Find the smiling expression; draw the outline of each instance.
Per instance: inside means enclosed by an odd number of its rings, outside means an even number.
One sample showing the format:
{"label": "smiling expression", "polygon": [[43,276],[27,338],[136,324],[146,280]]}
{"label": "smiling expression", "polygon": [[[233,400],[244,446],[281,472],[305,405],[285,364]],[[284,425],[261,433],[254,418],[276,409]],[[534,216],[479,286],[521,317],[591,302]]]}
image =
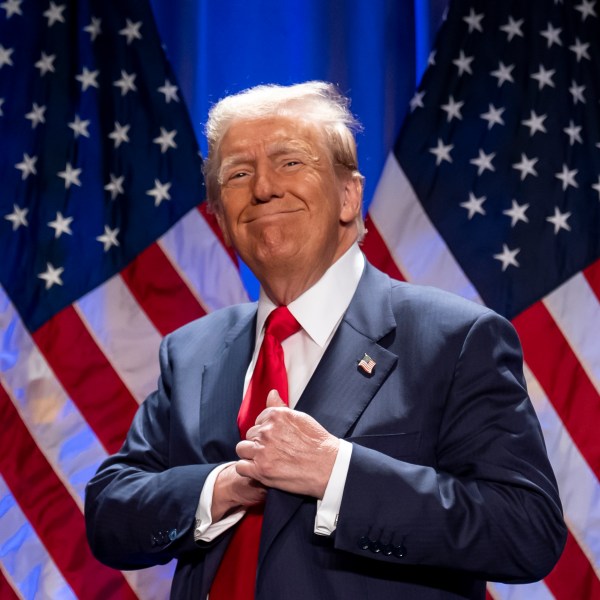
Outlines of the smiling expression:
{"label": "smiling expression", "polygon": [[226,132],[219,148],[220,211],[217,216],[226,241],[236,249],[264,286],[270,277],[301,276],[306,280],[306,289],[320,278],[327,268],[349,248],[358,235],[354,220],[360,209],[360,188],[347,170],[334,166],[323,135],[315,125],[285,115],[266,118],[235,121]]}

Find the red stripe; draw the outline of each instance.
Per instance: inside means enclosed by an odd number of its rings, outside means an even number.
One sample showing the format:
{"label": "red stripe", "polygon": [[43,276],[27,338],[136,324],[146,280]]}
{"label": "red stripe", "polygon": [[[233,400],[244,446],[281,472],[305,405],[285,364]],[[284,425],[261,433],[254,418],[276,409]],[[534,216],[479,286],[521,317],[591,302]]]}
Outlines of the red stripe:
{"label": "red stripe", "polygon": [[73,308],[67,307],[33,333],[33,339],[67,392],[108,452],[113,454],[120,448],[138,406],[137,402],[110,364]]}
{"label": "red stripe", "polygon": [[216,218],[213,213],[209,212],[207,203],[204,202],[198,206],[198,210],[211,228],[214,234],[220,242],[232,260],[235,266],[239,267],[237,256],[232,247],[226,245],[223,235]]}
{"label": "red stripe", "polygon": [[78,597],[89,599],[136,599],[135,595],[121,573],[100,564],[92,555],[87,544],[83,517],[77,505],[37,446],[4,388],[0,384],[0,420],[2,427],[0,438],[0,471],[18,504],[68,583]]}
{"label": "red stripe", "polygon": [[600,302],[600,260],[598,260],[583,271],[585,277]]}
{"label": "red stripe", "polygon": [[491,594],[490,594],[488,590],[486,590],[486,600],[494,600],[494,599]]}
{"label": "red stripe", "polygon": [[362,243],[362,249],[370,263],[387,274],[391,277],[398,280],[404,281],[405,277],[401,273],[394,261],[388,248],[368,214],[364,222],[368,233]]}
{"label": "red stripe", "polygon": [[553,570],[544,580],[557,600],[583,599],[588,600],[600,600],[600,582],[590,563],[571,534],[569,533],[563,555]]}
{"label": "red stripe", "polygon": [[0,600],[19,600],[19,597],[14,590],[5,577],[1,570],[0,573]]}
{"label": "red stripe", "polygon": [[187,323],[206,314],[206,312],[176,270],[159,245],[153,243],[120,273],[122,277],[133,295],[149,318],[163,336]]}
{"label": "red stripe", "polygon": [[594,427],[590,427],[590,423],[600,423],[600,397],[547,309],[542,303],[538,302],[515,318],[513,322],[521,339],[525,360],[549,398],[576,445],[596,475],[600,477],[600,446],[597,442],[597,433]]}

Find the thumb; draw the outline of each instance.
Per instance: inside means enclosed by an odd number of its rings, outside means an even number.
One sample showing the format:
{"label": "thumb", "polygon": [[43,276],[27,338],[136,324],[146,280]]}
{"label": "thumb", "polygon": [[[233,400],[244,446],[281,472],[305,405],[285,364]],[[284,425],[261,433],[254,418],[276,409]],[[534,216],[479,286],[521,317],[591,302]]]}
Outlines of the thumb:
{"label": "thumb", "polygon": [[266,406],[267,408],[276,407],[285,407],[287,406],[280,396],[277,390],[273,388],[269,393],[267,397]]}

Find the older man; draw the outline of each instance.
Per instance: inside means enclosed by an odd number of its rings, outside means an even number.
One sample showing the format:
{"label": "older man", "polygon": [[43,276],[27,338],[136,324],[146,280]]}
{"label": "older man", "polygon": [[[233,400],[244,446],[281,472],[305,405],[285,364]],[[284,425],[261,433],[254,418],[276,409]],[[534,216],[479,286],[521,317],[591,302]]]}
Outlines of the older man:
{"label": "older man", "polygon": [[226,239],[255,273],[262,286],[259,302],[218,311],[169,335],[162,344],[160,388],[141,405],[122,450],[103,464],[87,488],[86,509],[89,541],[97,557],[115,568],[137,568],[179,559],[171,597],[225,599],[416,599],[485,598],[485,581],[529,582],[546,576],[560,555],[566,535],[555,479],[548,463],[540,430],[525,388],[519,342],[510,324],[489,310],[440,291],[393,281],[366,263],[357,245],[363,229],[361,213],[362,184],[352,130],[356,125],[343,98],[331,84],[312,82],[288,87],[261,86],[222,100],[211,111],[207,128],[210,150],[206,166],[209,199]]}

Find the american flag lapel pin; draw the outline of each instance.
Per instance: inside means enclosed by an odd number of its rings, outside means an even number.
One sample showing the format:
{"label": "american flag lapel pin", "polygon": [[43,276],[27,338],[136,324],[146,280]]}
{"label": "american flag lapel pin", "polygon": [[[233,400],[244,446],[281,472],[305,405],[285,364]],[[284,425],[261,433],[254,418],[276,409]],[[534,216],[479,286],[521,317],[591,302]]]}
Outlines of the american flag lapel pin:
{"label": "american flag lapel pin", "polygon": [[365,353],[358,363],[358,368],[365,372],[367,374],[371,375],[375,367],[376,363],[369,355]]}

